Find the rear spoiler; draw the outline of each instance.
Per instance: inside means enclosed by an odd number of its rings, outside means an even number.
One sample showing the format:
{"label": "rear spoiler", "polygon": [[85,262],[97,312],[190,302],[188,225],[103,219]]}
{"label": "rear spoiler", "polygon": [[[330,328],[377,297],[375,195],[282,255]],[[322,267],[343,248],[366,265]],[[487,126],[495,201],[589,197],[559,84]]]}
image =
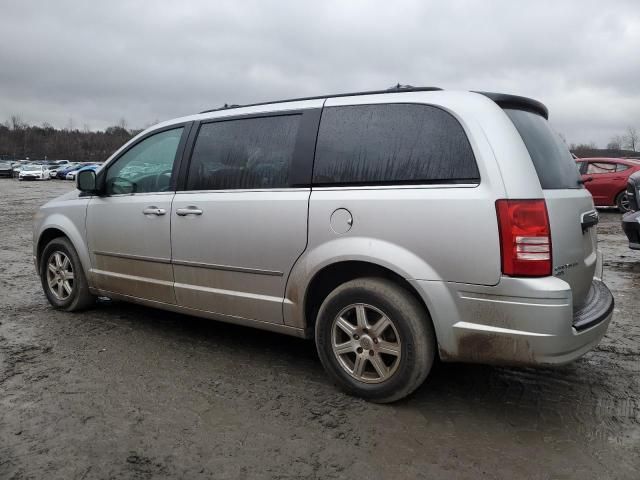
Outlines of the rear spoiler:
{"label": "rear spoiler", "polygon": [[536,100],[527,97],[498,93],[477,91],[473,93],[481,94],[487,97],[503,108],[510,108],[530,111],[542,116],[546,119],[548,119],[548,109],[544,104]]}

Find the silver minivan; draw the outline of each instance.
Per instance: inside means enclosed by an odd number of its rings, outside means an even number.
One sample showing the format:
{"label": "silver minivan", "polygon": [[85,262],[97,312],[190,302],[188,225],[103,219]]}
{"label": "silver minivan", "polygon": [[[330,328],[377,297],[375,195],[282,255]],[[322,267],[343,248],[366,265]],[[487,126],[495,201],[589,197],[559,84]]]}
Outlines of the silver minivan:
{"label": "silver minivan", "polygon": [[389,90],[324,96],[218,109],[162,123],[144,131],[113,154],[98,172],[82,171],[77,178],[78,189],[44,205],[35,216],[34,259],[47,298],[54,307],[72,312],[91,306],[98,295],[154,307],[314,339],[321,362],[333,380],[347,392],[378,402],[390,402],[408,395],[425,380],[437,355],[441,360],[509,365],[546,365],[570,362],[594,347],[604,335],[612,317],[614,299],[602,280],[602,263],[595,234],[598,215],[567,148],[549,126],[547,107],[533,99],[503,94],[400,87]]}

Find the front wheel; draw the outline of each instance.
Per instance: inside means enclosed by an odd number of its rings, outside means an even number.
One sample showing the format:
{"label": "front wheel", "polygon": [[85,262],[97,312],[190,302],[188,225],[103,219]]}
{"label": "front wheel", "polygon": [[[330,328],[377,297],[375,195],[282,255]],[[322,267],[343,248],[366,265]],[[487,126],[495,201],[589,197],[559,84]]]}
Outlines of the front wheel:
{"label": "front wheel", "polygon": [[76,311],[85,309],[95,303],[95,298],[89,291],[89,287],[79,258],[75,249],[69,240],[63,237],[58,237],[50,241],[43,250],[40,260],[40,273],[41,281],[46,297],[54,308],[69,311]]}
{"label": "front wheel", "polygon": [[425,309],[416,298],[403,288],[392,282],[381,278],[362,278],[347,282],[330,293],[321,305],[316,322],[316,345],[321,362],[328,373],[337,384],[348,393],[379,403],[393,402],[408,395],[421,385],[431,369],[435,357],[436,341],[432,323]]}

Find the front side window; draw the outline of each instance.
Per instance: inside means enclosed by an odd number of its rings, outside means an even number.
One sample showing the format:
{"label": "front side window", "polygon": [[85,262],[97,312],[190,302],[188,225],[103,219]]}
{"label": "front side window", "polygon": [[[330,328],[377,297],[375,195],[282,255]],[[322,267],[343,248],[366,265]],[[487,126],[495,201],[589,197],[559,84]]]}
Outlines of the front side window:
{"label": "front side window", "polygon": [[288,187],[289,181],[289,173],[294,151],[301,114],[229,120],[207,123],[201,126],[195,143],[188,174],[187,190],[256,189]]}
{"label": "front side window", "polygon": [[313,176],[313,182],[317,185],[356,185],[402,183],[426,183],[479,182],[479,173],[471,146],[461,125],[451,114],[437,107],[415,104],[382,104],[369,105],[327,107],[323,111],[318,136]]}
{"label": "front side window", "polygon": [[173,167],[183,130],[181,126],[180,128],[164,131],[146,138],[131,148],[107,168],[105,182],[107,195],[158,192],[170,190]]}

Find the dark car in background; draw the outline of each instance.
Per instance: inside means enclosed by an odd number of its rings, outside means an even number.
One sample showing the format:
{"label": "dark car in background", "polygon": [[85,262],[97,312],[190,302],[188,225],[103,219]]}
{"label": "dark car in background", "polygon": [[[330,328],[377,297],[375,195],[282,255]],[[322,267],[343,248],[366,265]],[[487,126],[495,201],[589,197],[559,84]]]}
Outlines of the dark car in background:
{"label": "dark car in background", "polygon": [[626,194],[629,201],[629,211],[623,215],[622,222],[622,227],[629,241],[629,247],[632,249],[640,250],[640,172],[637,172],[629,176],[627,184]]}
{"label": "dark car in background", "polygon": [[13,166],[11,162],[7,161],[0,161],[0,177],[12,177],[13,175]]}
{"label": "dark car in background", "polygon": [[627,193],[627,181],[630,175],[640,170],[640,161],[635,159],[611,158],[581,158],[576,160],[583,180],[587,189],[591,193],[595,205],[599,207],[617,207],[623,212],[629,211],[629,201]]}

